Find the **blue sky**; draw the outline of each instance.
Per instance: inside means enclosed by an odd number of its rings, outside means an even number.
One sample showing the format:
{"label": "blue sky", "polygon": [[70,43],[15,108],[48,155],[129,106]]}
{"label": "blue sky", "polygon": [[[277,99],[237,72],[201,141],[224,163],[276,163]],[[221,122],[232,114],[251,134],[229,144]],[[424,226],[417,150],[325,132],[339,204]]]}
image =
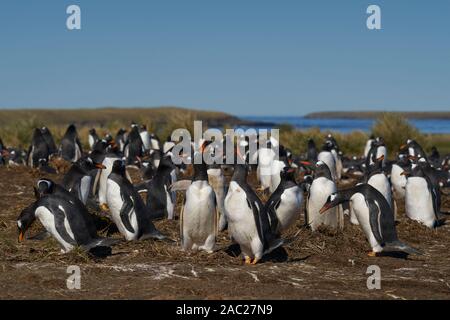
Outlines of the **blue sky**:
{"label": "blue sky", "polygon": [[[304,1],[224,0],[135,0],[125,1],[85,0],[81,1],[49,0],[44,1],[2,0],[0,4],[0,108],[55,108],[117,106],[150,106],[171,105],[224,111],[239,115],[302,115],[313,111],[362,110],[450,110],[450,0],[349,1],[319,0]],[[82,31],[66,30],[66,7],[71,4],[80,5],[82,12]],[[371,4],[380,5],[382,12],[382,31],[369,31],[366,27],[366,8]]]}

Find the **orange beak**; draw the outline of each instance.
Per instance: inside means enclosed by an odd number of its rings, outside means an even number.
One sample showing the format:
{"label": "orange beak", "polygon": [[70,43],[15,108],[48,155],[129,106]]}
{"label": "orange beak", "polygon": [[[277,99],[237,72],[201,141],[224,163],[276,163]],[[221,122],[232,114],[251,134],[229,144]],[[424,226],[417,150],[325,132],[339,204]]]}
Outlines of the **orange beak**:
{"label": "orange beak", "polygon": [[312,166],[312,163],[307,161],[300,161],[301,164],[307,166]]}
{"label": "orange beak", "polygon": [[382,155],[380,157],[375,160],[379,161],[383,161],[385,157],[386,156]]}
{"label": "orange beak", "polygon": [[404,171],[399,175],[405,176],[408,174],[406,173],[408,172]]}
{"label": "orange beak", "polygon": [[320,209],[319,213],[322,214],[331,208],[331,205],[328,203],[327,203]]}
{"label": "orange beak", "polygon": [[20,231],[19,234],[18,238],[18,242],[20,242],[24,241],[25,236],[25,232],[24,231]]}
{"label": "orange beak", "polygon": [[95,163],[95,167],[99,169],[106,169],[106,166],[102,165],[104,164],[97,163],[96,165]]}

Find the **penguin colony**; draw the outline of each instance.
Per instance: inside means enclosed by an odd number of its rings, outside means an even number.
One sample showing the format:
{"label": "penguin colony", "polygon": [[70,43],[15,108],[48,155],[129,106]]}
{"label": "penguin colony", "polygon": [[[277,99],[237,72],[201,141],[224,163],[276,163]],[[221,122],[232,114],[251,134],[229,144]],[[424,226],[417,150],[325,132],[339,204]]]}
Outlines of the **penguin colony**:
{"label": "penguin colony", "polygon": [[[78,247],[93,253],[100,251],[110,255],[115,242],[138,240],[165,241],[177,246],[175,239],[170,239],[155,228],[154,221],[160,219],[178,219],[181,250],[213,252],[220,249],[216,246],[216,236],[227,229],[230,242],[238,244],[244,264],[256,264],[268,253],[292,240],[285,238],[285,233],[304,214],[305,228],[320,233],[323,227],[342,233],[346,214],[350,223],[359,225],[366,237],[370,256],[382,255],[386,252],[409,254],[422,254],[421,248],[414,248],[398,239],[396,227],[396,210],[399,202],[404,202],[407,217],[430,228],[436,228],[445,223],[446,215],[440,211],[442,189],[450,186],[449,157],[441,157],[436,149],[428,156],[416,141],[408,140],[396,153],[395,160],[389,161],[384,139],[372,137],[368,140],[362,156],[345,157],[340,150],[337,141],[329,134],[319,150],[312,138],[308,141],[306,154],[296,156],[272,137],[265,145],[259,143],[255,164],[249,162],[249,151],[242,154],[236,148],[234,156],[241,158],[242,164],[226,165],[199,163],[192,164],[192,179],[180,179],[188,169],[186,165],[174,165],[174,144],[169,138],[164,143],[144,126],[132,123],[129,129],[120,129],[115,136],[99,137],[95,129],[90,129],[88,139],[89,151],[83,150],[75,125],[69,126],[57,148],[49,128],[35,128],[28,152],[6,147],[0,139],[1,165],[26,165],[44,174],[56,173],[51,160],[66,161],[71,165],[60,183],[47,178],[40,178],[34,187],[35,201],[21,211],[17,219],[19,242],[25,241],[27,229],[38,219],[46,231],[31,238],[40,239],[44,236],[51,236],[57,240],[64,253]],[[99,208],[116,227],[122,238],[99,237],[98,217],[87,208]],[[204,159],[205,153],[217,153],[211,140],[191,141],[192,154],[178,156]],[[260,190],[267,196],[264,203],[246,179],[250,171],[256,174]],[[178,192],[185,192],[182,212],[174,212]],[[132,182],[128,170],[139,170],[142,181]],[[251,138],[258,142],[258,136],[245,138],[243,145],[248,147]],[[232,179],[225,179],[224,170],[232,170]],[[349,180],[358,181],[349,188],[342,187]],[[272,146],[278,147],[279,157],[273,152]]]}

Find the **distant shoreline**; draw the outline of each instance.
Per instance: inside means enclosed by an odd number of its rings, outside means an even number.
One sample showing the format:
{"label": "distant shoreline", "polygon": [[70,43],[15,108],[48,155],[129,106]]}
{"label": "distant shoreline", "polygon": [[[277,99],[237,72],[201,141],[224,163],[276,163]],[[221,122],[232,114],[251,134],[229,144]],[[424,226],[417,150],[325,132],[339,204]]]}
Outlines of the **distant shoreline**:
{"label": "distant shoreline", "polygon": [[450,120],[450,112],[390,112],[368,111],[359,112],[347,111],[334,111],[332,112],[318,112],[310,113],[304,116],[304,118],[309,119],[375,119],[379,117],[384,113],[390,113],[399,114],[403,116],[408,119],[427,119],[440,120],[438,119],[446,120]]}

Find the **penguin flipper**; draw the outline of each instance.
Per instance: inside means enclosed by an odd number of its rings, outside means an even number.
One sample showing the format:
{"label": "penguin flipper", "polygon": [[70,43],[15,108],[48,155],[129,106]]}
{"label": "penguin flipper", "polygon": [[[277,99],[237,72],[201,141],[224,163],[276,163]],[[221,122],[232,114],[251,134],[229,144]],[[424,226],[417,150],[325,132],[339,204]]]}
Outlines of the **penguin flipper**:
{"label": "penguin flipper", "polygon": [[369,209],[369,220],[372,232],[376,240],[379,244],[383,244],[384,242],[381,233],[379,220],[380,218],[380,208],[376,205],[374,201],[369,200],[368,201],[366,197],[366,203]]}
{"label": "penguin flipper", "polygon": [[77,244],[76,240],[71,237],[68,233],[65,226],[65,221],[66,217],[64,212],[59,208],[55,208],[55,210],[53,210],[56,230],[63,240],[72,245],[77,245]]}
{"label": "penguin flipper", "polygon": [[132,199],[129,197],[125,196],[123,199],[123,203],[122,207],[120,211],[120,217],[122,222],[124,226],[129,232],[134,233],[135,231],[130,222],[129,218],[129,214],[131,210],[132,210],[134,205]]}

